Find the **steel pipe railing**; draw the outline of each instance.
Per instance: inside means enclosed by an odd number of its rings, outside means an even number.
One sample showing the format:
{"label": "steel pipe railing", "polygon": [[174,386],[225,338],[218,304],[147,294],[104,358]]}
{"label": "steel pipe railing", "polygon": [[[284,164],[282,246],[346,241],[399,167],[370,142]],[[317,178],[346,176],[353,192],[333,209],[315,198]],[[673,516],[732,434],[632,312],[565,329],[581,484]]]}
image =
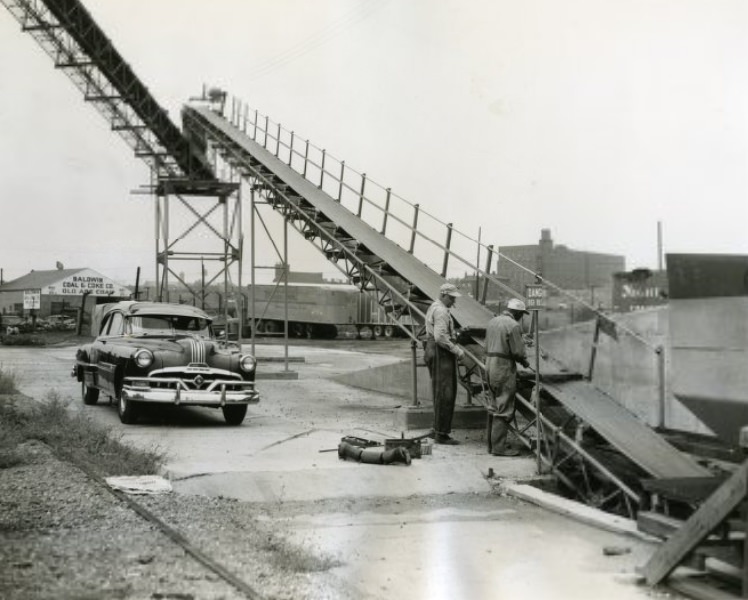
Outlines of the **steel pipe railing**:
{"label": "steel pipe railing", "polygon": [[[380,233],[397,243],[404,241],[408,251],[446,278],[466,269],[482,279],[483,289],[479,301],[485,302],[489,286],[494,286],[507,295],[522,298],[524,294],[508,286],[490,271],[494,261],[502,261],[525,273],[536,282],[544,284],[561,296],[583,307],[596,316],[605,315],[600,309],[502,253],[492,244],[484,243],[457,229],[427,211],[419,204],[414,204],[373,180],[364,173],[360,173],[327,151],[306,140],[302,150],[294,143],[297,135],[294,131],[288,131],[257,110],[251,111],[241,100],[236,100],[237,108],[230,113],[231,123],[246,133],[251,128],[251,138],[294,169],[299,174],[322,189],[367,223],[382,223]],[[655,354],[659,350],[656,346],[616,319],[606,316],[619,330],[637,340]],[[481,256],[484,251],[486,256],[485,268],[475,262],[475,256]],[[398,232],[406,233],[406,241],[397,237]]]}

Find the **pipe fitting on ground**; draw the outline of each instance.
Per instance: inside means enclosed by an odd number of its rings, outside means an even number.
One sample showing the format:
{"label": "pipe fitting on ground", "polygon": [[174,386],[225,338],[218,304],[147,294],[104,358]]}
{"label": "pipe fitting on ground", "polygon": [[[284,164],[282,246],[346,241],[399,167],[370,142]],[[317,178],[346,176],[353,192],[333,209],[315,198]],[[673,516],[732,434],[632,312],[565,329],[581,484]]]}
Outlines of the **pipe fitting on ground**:
{"label": "pipe fitting on ground", "polygon": [[400,464],[411,465],[411,457],[408,450],[400,447],[386,450],[381,447],[374,447],[364,448],[350,444],[346,442],[341,442],[338,447],[338,455],[341,460],[351,459],[366,464]]}

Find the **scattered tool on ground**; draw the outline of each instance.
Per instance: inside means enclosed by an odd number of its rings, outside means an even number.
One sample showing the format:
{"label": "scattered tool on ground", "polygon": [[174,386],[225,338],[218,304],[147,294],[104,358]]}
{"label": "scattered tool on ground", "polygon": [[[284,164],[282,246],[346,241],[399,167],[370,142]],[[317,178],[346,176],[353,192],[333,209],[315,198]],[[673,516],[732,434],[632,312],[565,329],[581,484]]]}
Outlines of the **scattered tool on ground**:
{"label": "scattered tool on ground", "polygon": [[[411,455],[408,448],[403,445],[388,447],[380,442],[354,436],[343,436],[337,449],[324,449],[319,452],[329,452],[337,450],[339,459],[343,460],[351,459],[368,464],[388,464],[403,463],[407,465],[411,464]],[[419,458],[420,456],[420,446],[419,448]]]}
{"label": "scattered tool on ground", "polygon": [[407,465],[411,465],[411,456],[408,450],[402,447],[397,447],[390,449],[386,449],[382,446],[368,447],[363,447],[351,444],[342,440],[338,447],[338,455],[340,459],[351,459],[368,464],[388,464],[403,463]]}

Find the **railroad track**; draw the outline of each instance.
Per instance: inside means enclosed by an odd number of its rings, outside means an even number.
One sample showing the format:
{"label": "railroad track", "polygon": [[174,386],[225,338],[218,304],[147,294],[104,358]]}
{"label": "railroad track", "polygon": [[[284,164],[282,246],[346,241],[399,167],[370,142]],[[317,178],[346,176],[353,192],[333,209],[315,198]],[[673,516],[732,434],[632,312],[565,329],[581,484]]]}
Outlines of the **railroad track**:
{"label": "railroad track", "polygon": [[213,573],[219,578],[230,585],[243,594],[250,600],[263,600],[264,596],[250,584],[229,570],[217,561],[194,545],[185,537],[132,497],[121,491],[112,488],[104,480],[85,465],[67,456],[61,456],[55,451],[57,458],[73,465],[86,475],[90,480],[108,492],[120,502],[125,505],[151,524],[157,527],[163,534],[180,547],[195,560]]}

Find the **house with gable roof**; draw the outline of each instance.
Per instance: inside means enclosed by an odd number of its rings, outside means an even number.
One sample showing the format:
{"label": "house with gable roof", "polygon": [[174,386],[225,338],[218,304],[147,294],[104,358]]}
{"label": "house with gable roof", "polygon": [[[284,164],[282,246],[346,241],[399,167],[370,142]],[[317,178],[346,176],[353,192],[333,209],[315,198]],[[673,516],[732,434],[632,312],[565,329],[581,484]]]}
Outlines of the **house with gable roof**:
{"label": "house with gable roof", "polygon": [[87,306],[126,299],[132,297],[132,290],[90,268],[65,269],[58,266],[55,270],[33,271],[23,276],[0,285],[0,315],[13,314],[27,316],[33,310],[36,317],[44,317],[57,314],[76,314],[87,298]]}

